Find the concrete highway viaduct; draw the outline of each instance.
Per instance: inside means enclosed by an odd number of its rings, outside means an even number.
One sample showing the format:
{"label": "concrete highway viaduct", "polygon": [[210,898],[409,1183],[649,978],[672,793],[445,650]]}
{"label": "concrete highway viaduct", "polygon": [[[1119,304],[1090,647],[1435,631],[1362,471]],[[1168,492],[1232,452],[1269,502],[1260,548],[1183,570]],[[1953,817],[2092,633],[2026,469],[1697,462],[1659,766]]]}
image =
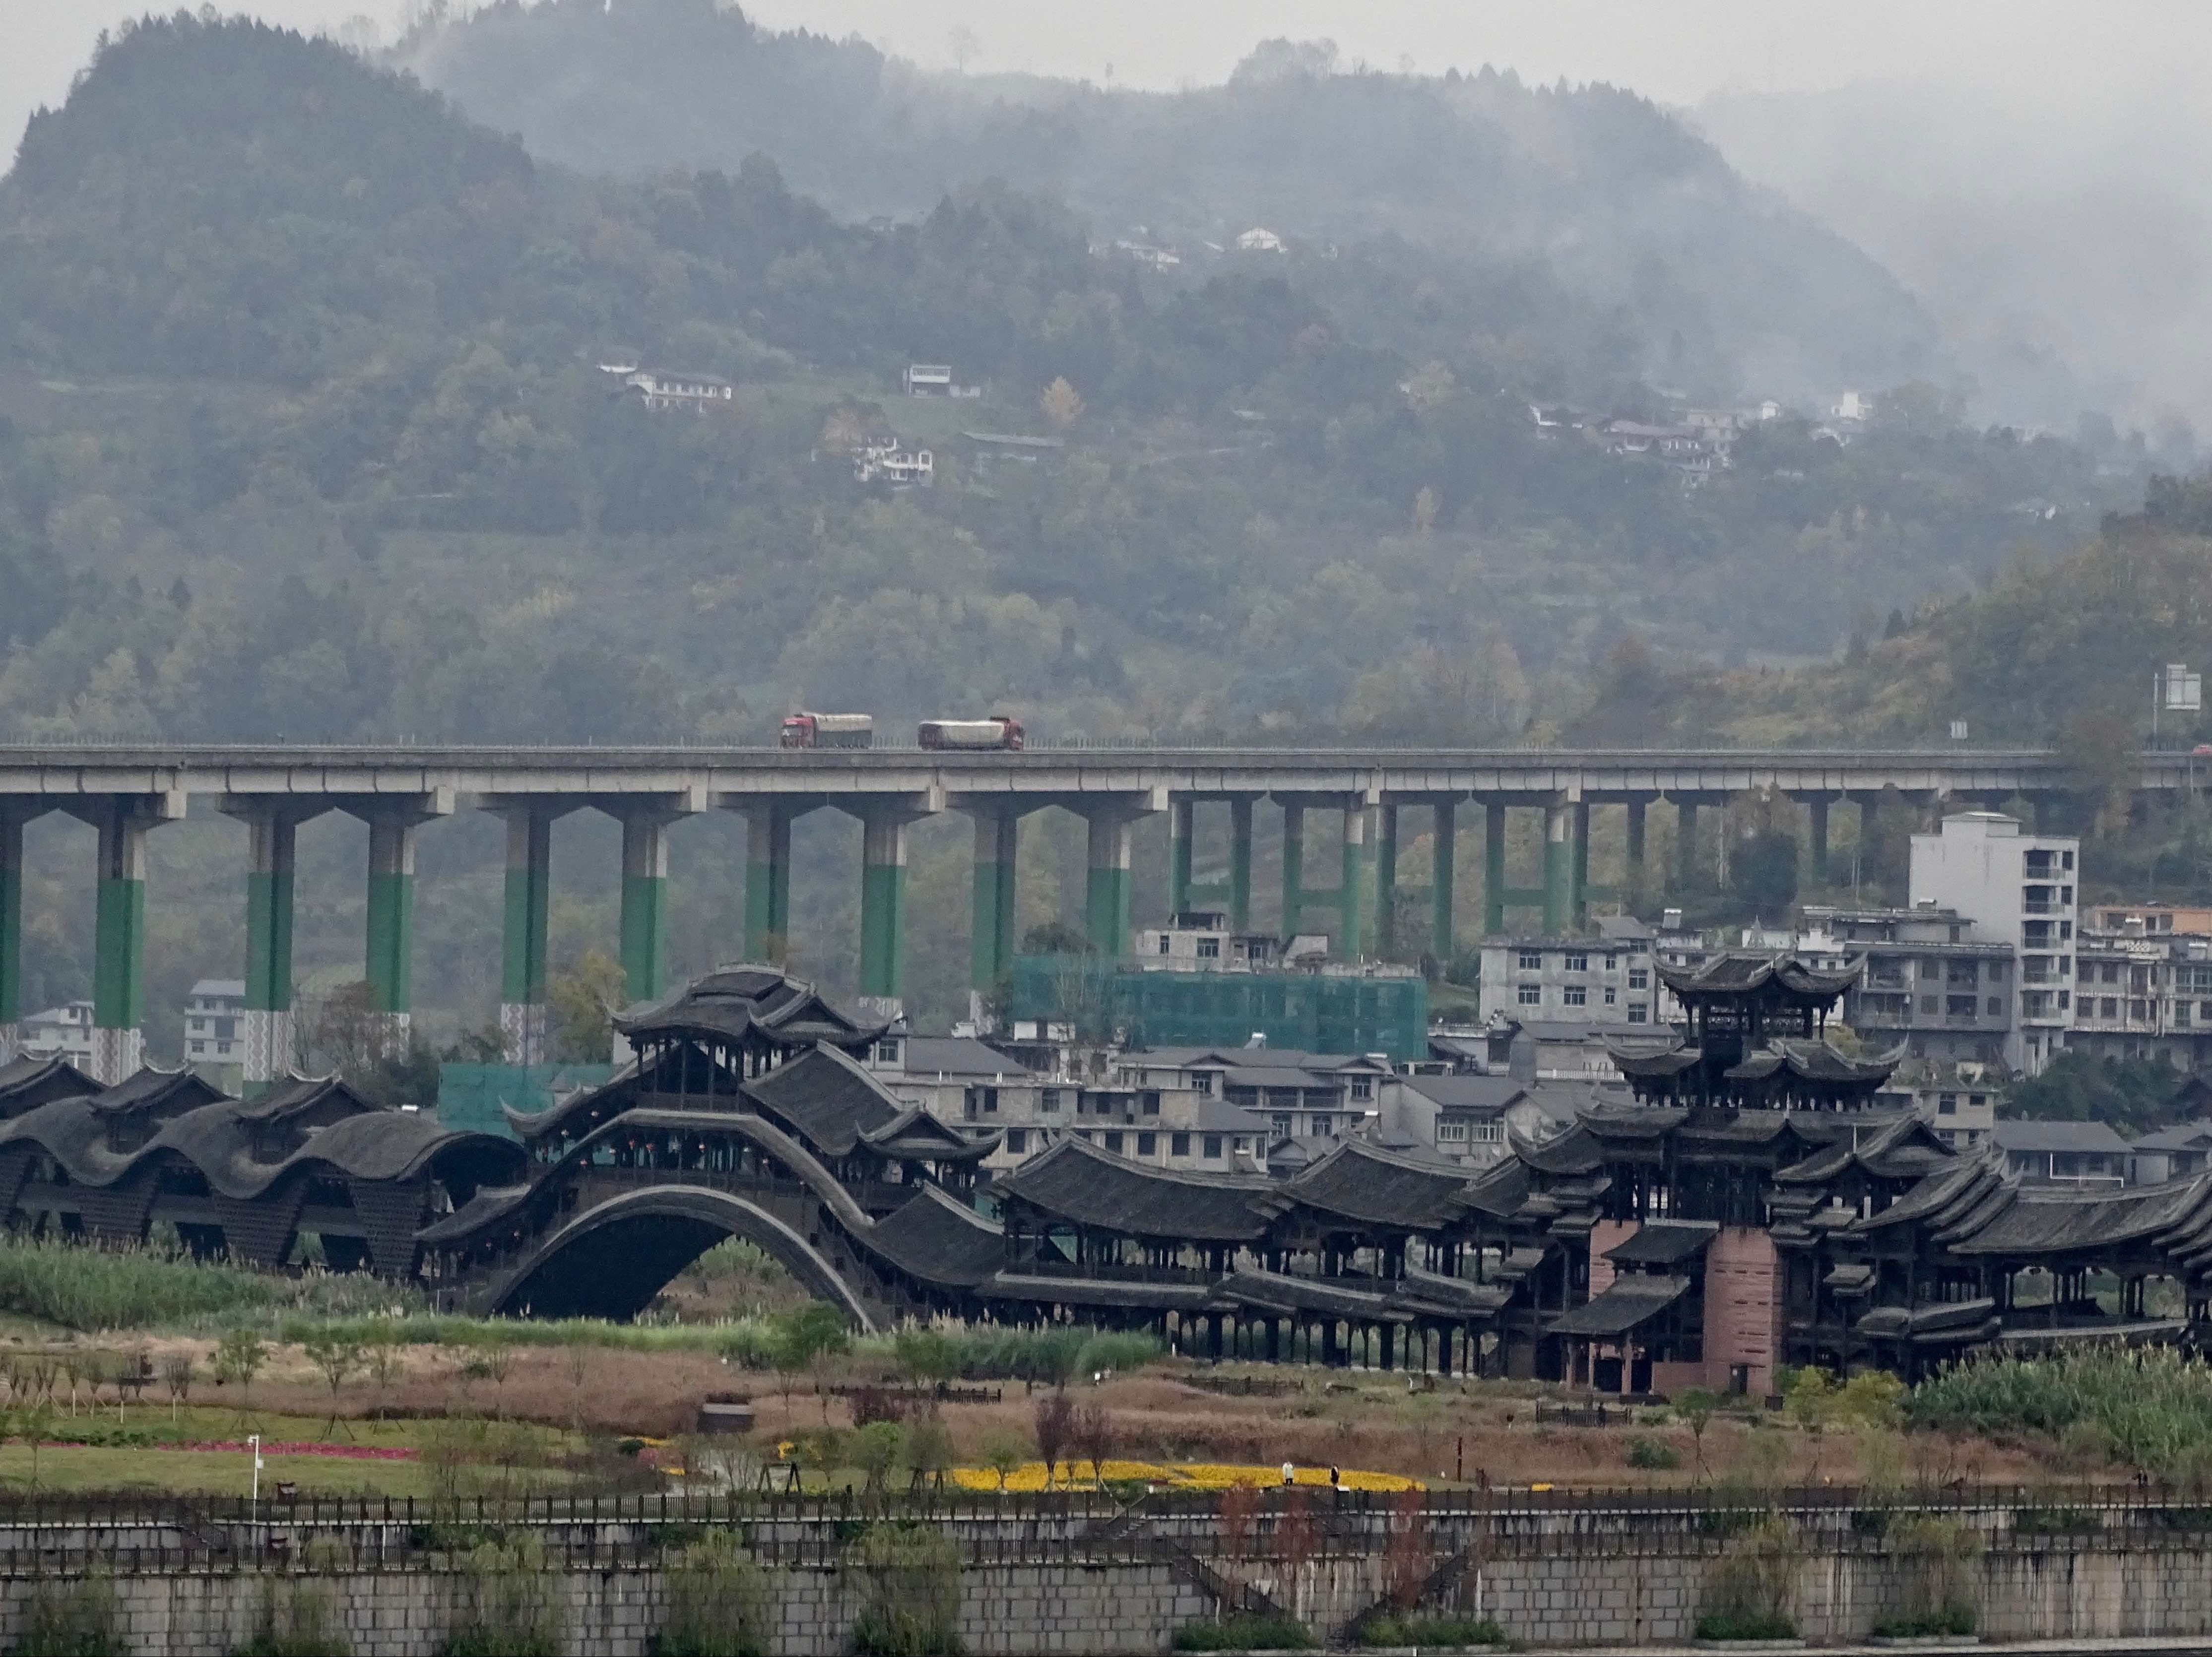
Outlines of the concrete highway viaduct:
{"label": "concrete highway viaduct", "polygon": [[[1152,812],[1169,813],[1171,910],[1215,907],[1249,924],[1254,810],[1263,800],[1282,813],[1282,926],[1322,909],[1352,951],[1373,950],[1395,907],[1400,818],[1411,807],[1432,824],[1432,951],[1449,954],[1460,811],[1481,812],[1486,931],[1503,931],[1509,907],[1540,910],[1546,932],[1563,932],[1587,912],[1590,812],[1621,810],[1631,881],[1642,877],[1647,809],[1662,802],[1676,815],[1678,850],[1694,848],[1697,813],[1748,790],[1779,793],[1804,806],[1811,876],[1826,877],[1831,809],[1869,806],[1892,789],[1923,809],[2057,800],[2076,785],[2063,760],[2045,750],[1610,750],[1045,746],[1018,752],[690,748],[179,746],[0,746],[0,1056],[21,1017],[23,825],[60,810],[98,830],[94,1068],[104,1082],[128,1076],[141,1061],[145,836],[198,800],[250,826],[245,1071],[249,1092],[279,1071],[290,1045],[294,842],[301,822],[336,810],[368,823],[367,974],[376,1012],[402,1029],[409,1015],[415,841],[422,828],[464,808],[493,811],[507,823],[501,1023],[511,1061],[537,1062],[544,1053],[550,824],[563,814],[593,808],[623,824],[621,957],[631,997],[645,1000],[666,989],[667,828],[686,814],[732,810],[748,821],[745,954],[757,960],[788,933],[791,826],[800,816],[828,807],[862,823],[860,996],[872,1012],[894,1009],[902,993],[907,828],[919,818],[951,810],[972,818],[975,835],[971,978],[977,988],[996,984],[1015,951],[1015,851],[1023,816],[1056,804],[1088,822],[1087,934],[1102,952],[1127,949],[1132,828]],[[1507,813],[1542,813],[1541,884],[1516,889],[1506,883]],[[2141,755],[2136,787],[2169,796],[2212,785],[2212,765],[2179,753]],[[1224,879],[1193,880],[1194,828],[1200,810],[1226,811],[1230,848]],[[1316,811],[1340,822],[1337,884],[1306,887],[1308,822]]]}

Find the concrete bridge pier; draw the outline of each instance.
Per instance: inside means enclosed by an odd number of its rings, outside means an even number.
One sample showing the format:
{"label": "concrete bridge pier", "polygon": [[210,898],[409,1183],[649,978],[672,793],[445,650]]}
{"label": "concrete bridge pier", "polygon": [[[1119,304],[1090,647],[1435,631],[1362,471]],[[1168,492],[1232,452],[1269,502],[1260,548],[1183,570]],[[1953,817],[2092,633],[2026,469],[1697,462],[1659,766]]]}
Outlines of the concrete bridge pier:
{"label": "concrete bridge pier", "polygon": [[1505,803],[1492,798],[1484,802],[1485,841],[1484,935],[1501,936],[1505,929],[1507,889],[1506,885],[1507,817]]}
{"label": "concrete bridge pier", "polygon": [[902,1015],[907,864],[907,828],[925,812],[897,802],[872,801],[860,806],[846,808],[860,819],[863,830],[860,950],[858,995],[861,1009],[871,1018],[894,1019]]}
{"label": "concrete bridge pier", "polygon": [[331,808],[325,803],[251,796],[224,798],[220,810],[247,825],[250,856],[246,877],[246,946],[244,1007],[239,1028],[242,1095],[252,1098],[286,1075],[299,1059],[294,1005],[293,945],[295,895],[295,846],[298,826]]}
{"label": "concrete bridge pier", "polygon": [[15,1057],[20,1047],[23,989],[21,949],[23,912],[23,849],[25,824],[46,808],[39,802],[0,801],[0,1065]]}
{"label": "concrete bridge pier", "polygon": [[1577,799],[1570,808],[1572,853],[1572,908],[1574,926],[1579,931],[1589,925],[1590,804],[1586,801]]}
{"label": "concrete bridge pier", "polygon": [[1626,896],[1640,895],[1644,891],[1647,873],[1647,846],[1646,800],[1639,797],[1626,801],[1626,845],[1625,848]]}
{"label": "concrete bridge pier", "polygon": [[1565,934],[1576,905],[1574,877],[1577,853],[1573,843],[1577,814],[1587,815],[1578,803],[1564,797],[1544,805],[1543,881],[1541,913],[1543,935],[1555,938]]}
{"label": "concrete bridge pier", "polygon": [[503,819],[507,828],[503,918],[501,995],[499,1015],[505,1063],[520,1065],[545,1064],[550,1052],[547,995],[550,878],[550,835],[553,821],[574,808],[569,802],[495,803],[486,807]]}
{"label": "concrete bridge pier", "polygon": [[1814,795],[1806,800],[1808,816],[1808,873],[1812,884],[1826,885],[1830,877],[1829,821],[1829,800],[1826,795]]}
{"label": "concrete bridge pier", "polygon": [[1442,962],[1449,962],[1455,953],[1455,889],[1456,862],[1456,801],[1443,798],[1432,804],[1431,954]]}
{"label": "concrete bridge pier", "polygon": [[623,871],[619,917],[619,956],[624,975],[624,994],[630,1002],[656,1000],[667,991],[670,918],[667,842],[669,828],[680,818],[706,809],[703,788],[667,801],[606,799],[598,804],[621,822]]}
{"label": "concrete bridge pier", "polygon": [[748,826],[744,954],[750,962],[781,963],[789,955],[791,837],[791,822],[812,805],[767,796],[742,803]]}
{"label": "concrete bridge pier", "polygon": [[435,793],[368,804],[349,804],[344,808],[367,822],[369,831],[365,953],[370,1011],[378,1026],[376,1040],[386,1053],[404,1052],[411,1038],[411,964],[416,833],[422,822],[453,813],[453,801],[450,789]]}
{"label": "concrete bridge pier", "polygon": [[1374,916],[1370,926],[1372,953],[1379,958],[1389,959],[1395,954],[1397,891],[1397,865],[1399,838],[1399,807],[1387,804],[1373,808],[1376,824],[1374,865]]}
{"label": "concrete bridge pier", "polygon": [[1372,952],[1380,912],[1376,853],[1378,808],[1359,796],[1351,796],[1344,802],[1341,865],[1338,897],[1340,924],[1337,932],[1337,952],[1346,961],[1354,961]]}
{"label": "concrete bridge pier", "polygon": [[[1251,885],[1254,796],[1193,795],[1171,797],[1170,804],[1170,910],[1173,914],[1215,907],[1227,913],[1231,932],[1249,932],[1251,928]],[[1223,878],[1200,881],[1195,875],[1197,810],[1201,804],[1217,801],[1227,805],[1230,816],[1227,867]]]}
{"label": "concrete bridge pier", "polygon": [[1018,865],[1019,812],[1010,802],[996,801],[963,807],[972,817],[974,834],[971,905],[970,988],[979,995],[992,995],[1012,966],[1018,946]]}
{"label": "concrete bridge pier", "polygon": [[1170,810],[1170,803],[1164,787],[1136,796],[1112,796],[1066,802],[1085,817],[1088,828],[1085,933],[1096,952],[1112,958],[1127,954],[1131,920],[1133,830],[1137,821],[1154,810]]}
{"label": "concrete bridge pier", "polygon": [[91,1071],[105,1085],[120,1082],[140,1068],[143,1061],[143,962],[145,926],[145,841],[152,828],[184,817],[187,804],[181,790],[152,794],[96,796],[63,807],[94,828],[98,835]]}

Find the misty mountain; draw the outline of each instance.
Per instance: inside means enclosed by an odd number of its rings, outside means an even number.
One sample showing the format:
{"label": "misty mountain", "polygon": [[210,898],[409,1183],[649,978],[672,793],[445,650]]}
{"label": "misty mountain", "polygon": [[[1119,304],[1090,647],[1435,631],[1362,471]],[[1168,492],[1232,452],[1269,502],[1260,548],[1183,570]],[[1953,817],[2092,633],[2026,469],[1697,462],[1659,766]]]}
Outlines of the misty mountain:
{"label": "misty mountain", "polygon": [[418,29],[394,58],[493,129],[519,133],[533,154],[586,172],[648,176],[668,168],[733,167],[755,153],[771,157],[794,188],[848,218],[926,214],[944,195],[994,179],[1060,198],[1101,237],[1165,244],[1194,263],[1255,226],[1307,244],[1389,235],[1488,265],[1531,264],[1633,331],[1640,374],[1704,398],[1771,395],[1805,400],[1948,372],[1938,329],[1888,273],[1816,221],[1741,179],[1711,145],[1644,99],[1609,87],[1524,87],[1510,71],[1433,78],[1339,72],[1327,47],[1264,44],[1225,85],[1162,94],[1024,76],[965,77],[926,72],[860,42],[763,30],[715,0],[547,0],[528,6],[511,1]]}
{"label": "misty mountain", "polygon": [[1815,94],[1717,96],[1698,108],[1694,121],[1741,173],[1816,215],[1883,263],[1932,311],[1982,391],[1975,407],[1985,415],[2071,431],[2082,410],[2100,410],[2152,434],[2169,466],[2189,464],[2191,434],[2160,421],[2178,415],[2205,429],[2212,417],[2212,185],[2191,159],[2212,144],[2212,120],[2196,100],[2162,98],[2118,105],[2058,82],[2032,101],[2006,101],[1990,89],[1957,83],[1873,83]]}

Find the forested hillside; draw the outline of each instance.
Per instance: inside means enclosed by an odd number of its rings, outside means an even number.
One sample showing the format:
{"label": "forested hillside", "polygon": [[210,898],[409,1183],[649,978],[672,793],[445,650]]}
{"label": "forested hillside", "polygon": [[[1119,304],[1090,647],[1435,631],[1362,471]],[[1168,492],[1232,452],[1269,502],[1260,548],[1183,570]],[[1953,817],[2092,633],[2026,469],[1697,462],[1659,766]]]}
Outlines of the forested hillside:
{"label": "forested hillside", "polygon": [[717,0],[512,0],[419,28],[395,56],[490,127],[520,133],[535,154],[584,169],[641,176],[770,155],[798,187],[848,216],[926,214],[943,195],[995,178],[1064,200],[1107,240],[1142,234],[1195,257],[1255,225],[1306,241],[1401,237],[1455,264],[1528,264],[1602,312],[1632,343],[1635,368],[1703,397],[1820,394],[1945,373],[1937,329],[1891,276],[1814,221],[1744,184],[1707,143],[1640,96],[1607,86],[1528,88],[1509,71],[1419,78],[1340,64],[1328,42],[1263,42],[1225,85],[1156,94],[1024,77],[927,74],[860,42],[762,30]]}
{"label": "forested hillside", "polygon": [[[1925,384],[1893,387],[1848,446],[1790,416],[1760,424],[1708,478],[1533,422],[1531,404],[1578,403],[1597,417],[1658,416],[1642,326],[1542,262],[1379,234],[1157,270],[1093,252],[1094,224],[1050,195],[977,182],[898,226],[854,225],[789,187],[771,161],[635,179],[585,177],[486,130],[410,80],[276,29],[181,19],[144,24],[107,44],[62,108],[33,119],[0,200],[0,731],[42,737],[763,741],[793,701],[867,708],[890,731],[923,715],[1009,708],[1038,736],[1358,737],[1459,743],[1541,741],[1614,719],[1628,736],[1737,729],[1730,708],[1591,699],[1625,650],[1672,681],[1826,659],[1900,612],[2062,555],[2143,490],[2135,457],[1960,424],[1956,405]],[[493,958],[455,941],[496,932],[495,835],[446,828],[425,868],[456,882],[424,925],[423,998],[462,1021],[488,1011]],[[155,837],[171,890],[156,919],[156,965],[168,997],[234,948],[234,886],[219,859],[189,876],[209,907],[174,907],[190,857],[230,830],[219,822]],[[950,830],[916,853],[916,979],[940,1017],[959,981],[966,854]],[[740,854],[720,822],[699,826],[678,958],[707,965],[733,935]],[[800,854],[831,873],[799,895],[808,966],[837,984],[851,956],[842,827]],[[37,994],[58,997],[82,977],[70,879],[36,877]],[[735,395],[711,414],[652,411],[599,366],[617,360],[726,376]],[[936,486],[899,491],[854,480],[852,446],[876,434],[934,449]],[[611,852],[601,846],[556,921],[564,950],[605,934]],[[357,894],[302,915],[303,947],[336,964],[357,948]],[[354,894],[358,850],[337,819],[313,827],[301,856]],[[898,372],[911,361],[951,362],[977,400],[904,399]],[[1057,438],[1033,464],[988,464],[963,430]],[[1024,923],[1056,913],[1059,855],[1041,848]]]}

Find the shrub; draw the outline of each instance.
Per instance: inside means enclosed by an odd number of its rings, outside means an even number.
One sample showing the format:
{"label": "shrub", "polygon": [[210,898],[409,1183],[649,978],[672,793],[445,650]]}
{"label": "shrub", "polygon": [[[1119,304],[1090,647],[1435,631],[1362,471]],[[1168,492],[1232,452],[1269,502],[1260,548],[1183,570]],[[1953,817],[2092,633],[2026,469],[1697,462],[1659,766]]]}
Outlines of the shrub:
{"label": "shrub", "polygon": [[1361,1624],[1357,1636],[1360,1645],[1376,1647],[1462,1648],[1479,1646],[1505,1646],[1509,1642],[1501,1626],[1493,1619],[1440,1615],[1370,1618]]}
{"label": "shrub", "polygon": [[957,1540],[928,1526],[872,1525],[843,1553],[842,1570],[862,1599],[854,1630],[854,1648],[865,1657],[956,1657],[961,1649],[957,1630],[961,1595],[961,1556]]}
{"label": "shrub", "polygon": [[1870,1630],[1876,1637],[1908,1639],[1936,1636],[1961,1637],[1972,1636],[1978,1629],[1978,1615],[1972,1608],[1960,1608],[1948,1611],[1878,1621]]}
{"label": "shrub", "polygon": [[1678,1451],[1662,1441],[1640,1436],[1630,1442],[1626,1454],[1626,1461],[1631,1467],[1646,1470],[1665,1470],[1677,1468],[1680,1464],[1680,1457]]}
{"label": "shrub", "polygon": [[1185,1624],[1174,1635],[1174,1649],[1184,1652],[1228,1652],[1277,1649],[1313,1649],[1319,1645],[1310,1629],[1295,1618],[1247,1613]]}
{"label": "shrub", "polygon": [[729,1532],[714,1531],[685,1549],[665,1573],[669,1612],[650,1647],[656,1657],[767,1657],[772,1636],[773,1595],[767,1574]]}
{"label": "shrub", "polygon": [[111,1578],[104,1572],[96,1570],[66,1585],[41,1581],[33,1595],[21,1638],[15,1648],[21,1657],[118,1657],[128,1649],[123,1631],[121,1606]]}
{"label": "shrub", "polygon": [[1886,1546],[1901,1562],[1902,1623],[1910,1626],[1906,1631],[1971,1634],[1978,1619],[1978,1587],[1973,1565],[1983,1550],[1979,1532],[1956,1519],[1928,1514],[1899,1514],[1887,1528]]}
{"label": "shrub", "polygon": [[238,1657],[351,1657],[352,1648],[336,1602],[326,1590],[315,1584],[272,1580],[264,1583],[254,1636],[238,1648]]}
{"label": "shrub", "polygon": [[[1698,1637],[1713,1639],[1759,1639],[1795,1637],[1794,1611],[1798,1575],[1806,1551],[1794,1528],[1780,1515],[1769,1514],[1728,1540],[1707,1575]],[[1785,1631],[1707,1633],[1708,1624],[1716,1628],[1771,1630],[1783,1628]]]}
{"label": "shrub", "polygon": [[2100,1436],[2076,1434],[2076,1446],[2094,1444],[2129,1465],[2162,1474],[2186,1460],[2193,1448],[2212,1442],[2212,1364],[2168,1348],[2138,1349],[2094,1346],[2038,1358],[1980,1357],[1948,1365],[1914,1389],[1905,1402],[1905,1418],[1912,1426],[1989,1435],[2031,1432],[2059,1441],[2079,1423],[2089,1423]]}
{"label": "shrub", "polygon": [[512,1541],[483,1543],[463,1557],[461,1564],[466,1581],[456,1624],[441,1648],[447,1657],[560,1657],[565,1647],[567,1616],[563,1579],[548,1570],[543,1545],[534,1535],[525,1534]]}

